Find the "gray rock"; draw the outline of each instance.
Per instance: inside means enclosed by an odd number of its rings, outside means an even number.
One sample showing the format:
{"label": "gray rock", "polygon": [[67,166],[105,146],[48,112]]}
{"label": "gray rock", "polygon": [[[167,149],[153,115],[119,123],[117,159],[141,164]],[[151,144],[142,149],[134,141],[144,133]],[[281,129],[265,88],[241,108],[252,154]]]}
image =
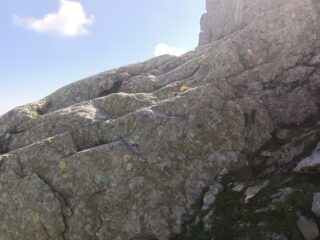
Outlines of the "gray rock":
{"label": "gray rock", "polygon": [[202,219],[204,226],[204,230],[206,231],[210,231],[212,227],[212,219],[214,215],[214,211],[212,210]]}
{"label": "gray rock", "polygon": [[306,158],[299,162],[295,169],[294,168],[295,172],[302,173],[319,173],[320,171],[320,144],[318,144],[318,146],[316,148],[309,157]]}
{"label": "gray rock", "polygon": [[320,193],[316,193],[315,192],[313,201],[312,206],[312,212],[318,217],[320,217]]}
{"label": "gray rock", "polygon": [[280,189],[279,188],[278,192],[272,195],[271,194],[272,202],[273,203],[281,203],[285,202],[290,194],[293,193],[294,190],[292,188],[288,187]]}
{"label": "gray rock", "polygon": [[63,217],[64,213],[63,209],[65,205],[63,198],[56,193],[52,191],[51,187],[44,181],[40,177],[35,174],[30,175],[24,178],[11,171],[5,171],[0,176],[0,186],[1,190],[0,197],[0,201],[1,205],[0,210],[0,214],[2,218],[0,225],[0,239],[63,239],[63,234],[66,229]]}
{"label": "gray rock", "polygon": [[245,184],[243,183],[235,183],[235,186],[231,189],[236,192],[240,192],[245,188]]}
{"label": "gray rock", "polygon": [[[216,0],[207,0],[207,13],[202,17],[201,22],[200,45],[208,44],[212,41],[216,41],[234,33],[235,32],[246,29],[250,24],[250,23],[258,21],[269,12],[269,16],[277,13],[286,12],[289,10],[298,6],[298,1],[271,0],[265,1],[260,0],[253,2],[249,0],[239,0],[235,1],[229,0],[224,1]],[[305,4],[301,2],[301,6],[304,8]]]}
{"label": "gray rock", "polygon": [[[320,71],[317,63],[312,64],[312,59],[319,55],[320,41],[319,15],[320,10],[318,1],[284,0],[257,1],[207,0],[207,13],[202,19],[201,47],[180,57],[166,55],[98,74],[76,82],[60,89],[41,100],[15,109],[0,117],[0,216],[0,239],[23,239],[27,240],[50,239],[150,239],[168,240],[172,236],[181,232],[185,215],[192,211],[192,205],[203,195],[203,190],[211,186],[234,166],[242,164],[240,156],[245,146],[244,114],[252,110],[256,110],[252,151],[256,151],[269,141],[273,132],[281,126],[299,126],[319,112]],[[246,202],[256,195],[267,183],[247,189]],[[214,188],[204,198],[204,209],[209,209],[215,198]],[[289,153],[290,160],[306,149],[302,147]],[[286,160],[286,147],[280,154]]]}
{"label": "gray rock", "polygon": [[288,239],[285,235],[281,234],[279,234],[272,232],[268,232],[265,236],[265,238],[263,239],[268,240],[288,240]]}
{"label": "gray rock", "polygon": [[271,172],[268,173],[272,173],[272,168],[287,165],[292,162],[293,162],[297,159],[299,159],[301,155],[303,155],[308,151],[310,151],[310,146],[313,146],[316,141],[317,141],[319,132],[318,130],[311,130],[306,133],[299,134],[295,133],[294,135],[293,132],[286,142],[286,144],[282,145],[279,149],[272,153],[272,155],[268,160],[266,165],[271,166]]}
{"label": "gray rock", "polygon": [[203,199],[203,203],[202,210],[207,210],[213,205],[218,194],[222,189],[222,185],[220,184],[216,184],[214,185],[209,187],[208,191],[205,194]]}
{"label": "gray rock", "polygon": [[257,225],[257,227],[263,227],[267,226],[267,222],[259,222]]}
{"label": "gray rock", "polygon": [[265,157],[271,157],[272,156],[272,152],[266,151],[262,151],[260,154],[260,156]]}
{"label": "gray rock", "polygon": [[317,56],[314,56],[311,60],[309,64],[312,65],[320,65],[320,55],[315,55]]}
{"label": "gray rock", "polygon": [[289,136],[290,138],[290,130],[286,129],[280,129],[276,134],[277,138],[281,139],[282,140],[288,139]]}
{"label": "gray rock", "polygon": [[273,210],[269,207],[264,207],[266,208],[261,208],[254,211],[254,213],[259,214],[260,213],[264,213],[272,211]]}
{"label": "gray rock", "polygon": [[306,217],[302,216],[300,216],[299,220],[297,223],[298,227],[305,239],[306,240],[314,240],[318,239],[319,235],[319,232],[318,227],[316,223],[313,219],[307,219]]}
{"label": "gray rock", "polygon": [[245,203],[249,203],[249,200],[256,196],[256,194],[258,194],[263,188],[267,187],[267,186],[269,182],[268,180],[258,185],[251,187],[247,188],[244,194],[245,194]]}

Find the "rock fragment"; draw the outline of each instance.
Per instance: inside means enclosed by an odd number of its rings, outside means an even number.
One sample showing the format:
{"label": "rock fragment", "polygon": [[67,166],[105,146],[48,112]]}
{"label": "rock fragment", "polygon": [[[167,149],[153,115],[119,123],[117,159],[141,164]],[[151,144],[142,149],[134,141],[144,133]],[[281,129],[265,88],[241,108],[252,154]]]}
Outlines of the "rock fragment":
{"label": "rock fragment", "polygon": [[319,232],[318,227],[316,223],[313,219],[307,219],[306,217],[302,216],[300,216],[299,221],[298,219],[297,225],[303,236],[304,236],[305,240],[314,240],[318,239],[319,235]]}
{"label": "rock fragment", "polygon": [[294,170],[295,172],[302,173],[310,173],[308,174],[319,173],[320,171],[320,142],[310,156],[300,161]]}
{"label": "rock fragment", "polygon": [[266,181],[258,185],[251,187],[247,188],[247,190],[245,192],[245,203],[248,203],[250,199],[251,199],[257,195],[255,194],[258,194],[263,188],[267,187],[267,186],[269,182],[267,179]]}
{"label": "rock fragment", "polygon": [[315,192],[313,201],[312,206],[312,212],[318,217],[320,217],[320,193],[316,193]]}

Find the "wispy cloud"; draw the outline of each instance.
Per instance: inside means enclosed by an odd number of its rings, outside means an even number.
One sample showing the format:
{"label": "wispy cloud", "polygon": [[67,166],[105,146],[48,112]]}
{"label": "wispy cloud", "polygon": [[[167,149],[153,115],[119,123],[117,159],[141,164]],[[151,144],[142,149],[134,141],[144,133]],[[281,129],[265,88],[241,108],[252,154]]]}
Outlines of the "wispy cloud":
{"label": "wispy cloud", "polygon": [[158,43],[155,49],[154,54],[156,56],[158,56],[167,54],[172,55],[179,56],[187,52],[186,50],[182,48],[178,48],[170,47],[166,44],[160,43],[159,45]]}
{"label": "wispy cloud", "polygon": [[94,23],[95,19],[94,15],[87,15],[81,3],[75,1],[65,0],[60,0],[60,4],[59,9],[55,12],[50,13],[46,14],[43,18],[38,19],[33,17],[22,17],[15,15],[13,17],[13,22],[26,28],[37,32],[55,34],[61,36],[67,37],[71,37],[79,35],[84,35],[88,33],[87,26],[88,26]]}

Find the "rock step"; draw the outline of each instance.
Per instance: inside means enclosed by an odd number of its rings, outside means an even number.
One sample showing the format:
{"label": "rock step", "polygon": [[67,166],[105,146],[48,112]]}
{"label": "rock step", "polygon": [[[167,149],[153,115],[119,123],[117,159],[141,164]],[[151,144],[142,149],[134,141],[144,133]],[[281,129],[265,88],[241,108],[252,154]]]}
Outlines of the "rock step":
{"label": "rock step", "polygon": [[[78,81],[60,89],[48,96],[42,101],[46,102],[41,106],[41,112],[47,113],[79,103],[97,98],[105,95],[119,92],[134,93],[138,93],[142,92],[146,93],[154,91],[163,87],[169,83],[172,82],[184,79],[188,76],[191,76],[200,65],[202,62],[197,59],[202,57],[200,55],[196,59],[193,54],[187,54],[182,59],[175,59],[176,63],[170,63],[168,68],[164,68],[165,72],[156,68],[162,68],[157,62],[159,58],[161,63],[167,63],[160,60],[163,58],[173,58],[168,56],[163,56],[153,59],[141,64],[146,64],[141,68],[140,64],[109,71]],[[77,92],[73,90],[77,88]],[[156,64],[153,66],[149,64]],[[116,83],[117,88],[114,87]]]}

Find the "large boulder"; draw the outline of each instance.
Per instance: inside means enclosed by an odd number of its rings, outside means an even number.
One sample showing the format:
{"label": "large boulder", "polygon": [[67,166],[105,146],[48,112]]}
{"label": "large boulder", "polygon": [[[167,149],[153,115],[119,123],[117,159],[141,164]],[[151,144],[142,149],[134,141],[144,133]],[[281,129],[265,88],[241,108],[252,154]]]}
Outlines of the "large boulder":
{"label": "large boulder", "polygon": [[167,240],[182,230],[190,218],[196,215],[193,203],[205,203],[199,207],[209,213],[215,198],[217,182],[220,176],[241,163],[242,152],[246,148],[244,115],[253,110],[256,114],[253,123],[253,139],[250,149],[253,153],[270,140],[274,131],[280,127],[300,125],[318,116],[320,81],[320,70],[317,58],[320,53],[320,2],[313,0],[259,1],[207,0],[208,13],[203,17],[202,26],[201,47],[180,57],[162,56],[148,61],[111,70],[74,83],[58,90],[40,101],[17,108],[0,117],[0,179],[1,193],[0,197],[1,233],[4,239],[152,239]]}

